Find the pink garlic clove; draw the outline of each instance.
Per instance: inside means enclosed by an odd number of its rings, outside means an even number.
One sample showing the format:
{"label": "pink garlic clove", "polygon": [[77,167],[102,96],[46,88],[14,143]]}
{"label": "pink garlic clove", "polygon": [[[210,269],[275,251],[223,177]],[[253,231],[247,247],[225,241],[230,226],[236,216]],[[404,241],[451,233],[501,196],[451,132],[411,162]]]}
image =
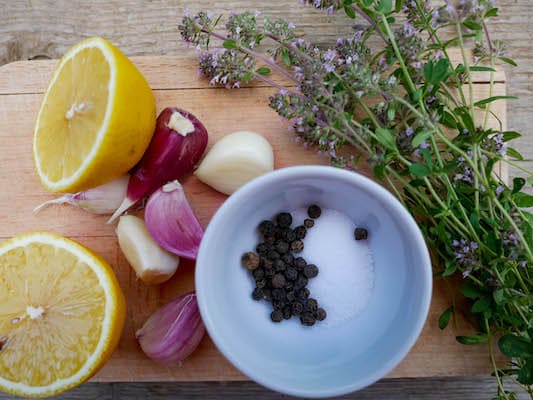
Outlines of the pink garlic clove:
{"label": "pink garlic clove", "polygon": [[147,228],[154,239],[161,247],[170,252],[179,256],[194,260],[196,259],[201,240],[204,232],[189,203],[185,195],[182,185],[176,180],[166,184],[151,195],[146,205],[145,212],[145,220]]}
{"label": "pink garlic clove", "polygon": [[156,362],[164,364],[173,364],[181,362],[191,354],[198,346],[205,333],[205,328],[199,311],[196,294],[192,291],[181,296],[162,307],[149,317],[142,328],[136,332],[136,337],[144,353]]}

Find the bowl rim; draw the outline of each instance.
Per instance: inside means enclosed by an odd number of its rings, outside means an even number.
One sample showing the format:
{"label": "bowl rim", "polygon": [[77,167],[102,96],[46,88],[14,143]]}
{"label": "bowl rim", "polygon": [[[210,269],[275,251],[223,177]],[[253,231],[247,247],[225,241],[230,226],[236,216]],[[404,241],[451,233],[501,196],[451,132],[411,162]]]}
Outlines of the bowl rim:
{"label": "bowl rim", "polygon": [[423,286],[419,299],[422,307],[407,341],[402,344],[394,356],[369,376],[346,385],[334,386],[320,390],[309,390],[304,388],[281,384],[265,379],[259,374],[241,362],[235,352],[223,342],[217,334],[216,325],[212,316],[207,307],[206,293],[202,289],[203,283],[209,275],[206,268],[195,267],[195,287],[199,307],[202,319],[210,337],[219,351],[228,360],[242,373],[258,383],[268,388],[284,394],[301,397],[319,398],[344,395],[361,389],[374,383],[388,374],[402,361],[417,341],[421,333],[428,315],[431,301],[433,284],[432,267],[428,249],[421,231],[413,217],[394,195],[378,183],[360,173],[329,166],[306,165],[304,166],[293,166],[277,169],[258,177],[247,183],[226,199],[213,216],[206,229],[199,248],[196,264],[198,266],[204,263],[204,258],[215,228],[224,216],[226,210],[238,205],[241,200],[266,184],[294,179],[316,178],[323,179],[333,179],[348,182],[362,188],[371,195],[385,202],[391,210],[403,224],[403,228],[413,237],[418,257],[422,260]]}

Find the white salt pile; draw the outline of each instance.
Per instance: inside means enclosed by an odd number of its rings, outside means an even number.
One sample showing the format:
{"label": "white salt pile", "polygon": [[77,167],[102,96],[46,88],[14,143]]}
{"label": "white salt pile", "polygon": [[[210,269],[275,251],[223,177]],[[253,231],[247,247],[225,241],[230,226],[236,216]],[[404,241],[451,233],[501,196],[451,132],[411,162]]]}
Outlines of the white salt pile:
{"label": "white salt pile", "polygon": [[[322,209],[322,214],[315,222],[315,226],[309,229],[304,240],[305,248],[301,255],[309,263],[316,264],[320,270],[318,276],[309,280],[308,288],[312,297],[317,299],[319,306],[325,309],[327,313],[327,317],[321,324],[332,326],[355,317],[366,307],[370,299],[374,283],[374,272],[372,255],[367,240],[356,241],[354,237],[355,224],[349,217],[342,213],[331,209]],[[305,215],[305,210],[299,210],[294,214],[298,223],[301,216]],[[370,237],[373,232],[369,232]]]}

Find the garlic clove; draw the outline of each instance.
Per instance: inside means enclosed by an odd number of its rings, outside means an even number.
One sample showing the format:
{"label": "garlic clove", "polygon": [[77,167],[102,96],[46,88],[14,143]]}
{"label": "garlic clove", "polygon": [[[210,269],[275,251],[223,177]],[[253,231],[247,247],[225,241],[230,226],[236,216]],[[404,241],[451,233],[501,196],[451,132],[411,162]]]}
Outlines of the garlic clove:
{"label": "garlic clove", "polygon": [[157,244],[149,233],[143,220],[133,215],[120,216],[116,231],[120,248],[137,275],[142,281],[148,284],[158,284],[167,281],[177,270],[179,263],[179,257],[166,251]]}
{"label": "garlic clove", "polygon": [[33,212],[37,212],[46,206],[53,204],[70,204],[91,213],[98,214],[112,214],[118,208],[125,198],[129,179],[129,175],[124,175],[103,185],[73,194],[66,193],[61,197],[44,202],[35,208]]}
{"label": "garlic clove", "polygon": [[244,184],[256,177],[273,170],[274,168],[274,158],[272,146],[264,137],[256,133],[248,131],[239,131],[226,136],[218,141],[207,154],[197,169],[194,174],[203,182],[217,190],[228,195],[233,193]]}
{"label": "garlic clove", "polygon": [[195,292],[190,292],[181,296],[162,307],[149,317],[141,329],[136,332],[136,337],[144,353],[149,357],[155,361],[164,364],[172,364],[181,362],[193,352],[198,346],[205,333],[205,328],[199,310]]}
{"label": "garlic clove", "polygon": [[145,219],[147,228],[154,239],[160,246],[172,253],[190,259],[196,259],[201,240],[203,236],[203,230],[190,205],[185,195],[182,185],[176,180],[166,184],[151,195],[146,205],[145,212]]}

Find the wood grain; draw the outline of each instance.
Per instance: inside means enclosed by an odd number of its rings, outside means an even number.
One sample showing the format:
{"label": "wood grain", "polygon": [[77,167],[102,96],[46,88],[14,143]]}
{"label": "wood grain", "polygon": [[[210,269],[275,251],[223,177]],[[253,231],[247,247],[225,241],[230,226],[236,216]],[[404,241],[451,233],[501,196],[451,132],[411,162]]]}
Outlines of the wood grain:
{"label": "wood grain", "polygon": [[[201,382],[181,383],[163,382],[139,383],[96,383],[90,382],[61,395],[54,397],[55,400],[142,400],[146,399],[155,400],[232,400],[243,399],[266,400],[296,400],[291,396],[283,396],[278,393],[271,391],[255,383],[248,382]],[[386,379],[355,393],[338,397],[334,400],[476,400],[489,399],[497,390],[494,378],[490,377],[455,377],[453,378],[420,378]],[[19,398],[0,393],[0,400],[13,400]],[[517,400],[528,400],[527,394],[518,392]],[[507,389],[518,391],[517,384],[508,384]]]}
{"label": "wood grain", "polygon": [[[91,215],[67,206],[51,206],[32,216],[31,210],[37,205],[55,196],[42,189],[33,170],[31,154],[31,140],[33,123],[46,82],[44,70],[49,73],[56,61],[26,61],[0,67],[0,81],[10,84],[0,95],[0,140],[7,148],[0,160],[0,169],[10,172],[0,176],[0,238],[6,238],[19,233],[32,230],[50,230],[75,239],[101,254],[114,268],[127,299],[128,317],[120,345],[112,358],[93,379],[101,381],[157,381],[236,380],[246,379],[222,357],[207,337],[196,352],[181,366],[163,367],[148,360],[137,346],[134,333],[153,311],[179,294],[194,288],[193,263],[184,261],[171,281],[158,287],[149,287],[138,281],[118,248],[113,226],[105,224],[105,217]],[[298,146],[274,112],[267,107],[268,97],[273,89],[262,87],[250,87],[232,91],[211,87],[194,73],[195,69],[193,60],[152,57],[136,57],[134,61],[154,89],[158,109],[175,104],[191,111],[203,121],[210,134],[210,145],[226,133],[242,129],[257,131],[266,136],[274,148],[276,168],[299,164],[325,164],[328,160]],[[406,359],[391,373],[390,377],[407,377],[485,374],[490,371],[486,347],[463,347],[455,341],[455,335],[468,328],[464,318],[459,318],[459,329],[444,331],[438,330],[437,321],[440,313],[448,307],[450,299],[443,283],[436,280],[430,315],[421,337]],[[185,189],[202,224],[206,226],[213,214],[226,197],[217,193],[191,176],[184,181]],[[487,97],[488,84],[479,83],[475,85],[476,98]],[[493,108],[505,124],[505,102],[499,102],[499,109]],[[504,94],[505,83],[495,85],[495,94]],[[360,170],[368,175],[370,171]]]}
{"label": "wood grain", "polygon": [[[333,43],[337,36],[348,33],[350,29],[343,18],[331,17],[317,12],[310,7],[299,7],[294,0],[272,0],[268,2],[259,2],[255,0],[225,1],[198,0],[194,2],[187,0],[119,0],[82,2],[78,0],[42,0],[22,1],[0,0],[0,64],[21,60],[59,57],[73,44],[82,38],[98,34],[106,37],[118,45],[129,55],[170,55],[180,57],[187,56],[177,34],[176,26],[185,3],[193,10],[208,8],[216,12],[237,9],[260,9],[267,15],[287,17],[297,24],[299,30],[317,43],[324,45]],[[502,39],[507,43],[508,55],[518,62],[518,68],[506,68],[509,94],[520,96],[519,100],[509,103],[508,113],[509,129],[530,133],[533,120],[531,109],[533,102],[533,54],[530,43],[533,32],[531,4],[529,0],[502,0],[497,2],[501,16],[490,23],[493,39]],[[243,382],[226,384],[211,383],[155,384],[87,384],[64,395],[62,399],[123,397],[124,392],[132,398],[219,398],[249,398],[268,399],[281,398],[276,394],[260,388],[252,383]],[[451,400],[488,399],[495,393],[494,377],[479,378],[386,379],[363,391],[345,398],[364,399],[447,399]],[[530,135],[524,135],[515,146],[527,157],[522,166],[533,167],[533,143]],[[36,67],[31,76],[31,80],[40,72],[40,80],[44,82],[48,79],[48,71]],[[0,107],[0,121],[11,117]],[[73,211],[57,210],[56,218]],[[0,92],[5,89],[6,81],[0,81]],[[16,213],[29,213],[27,209],[17,208]],[[511,175],[524,175],[512,168]],[[2,400],[13,397],[0,394]],[[2,156],[9,156],[9,151],[3,151]],[[38,202],[37,196],[31,204]],[[440,363],[438,356],[434,363]],[[20,132],[17,126],[13,131]]]}

